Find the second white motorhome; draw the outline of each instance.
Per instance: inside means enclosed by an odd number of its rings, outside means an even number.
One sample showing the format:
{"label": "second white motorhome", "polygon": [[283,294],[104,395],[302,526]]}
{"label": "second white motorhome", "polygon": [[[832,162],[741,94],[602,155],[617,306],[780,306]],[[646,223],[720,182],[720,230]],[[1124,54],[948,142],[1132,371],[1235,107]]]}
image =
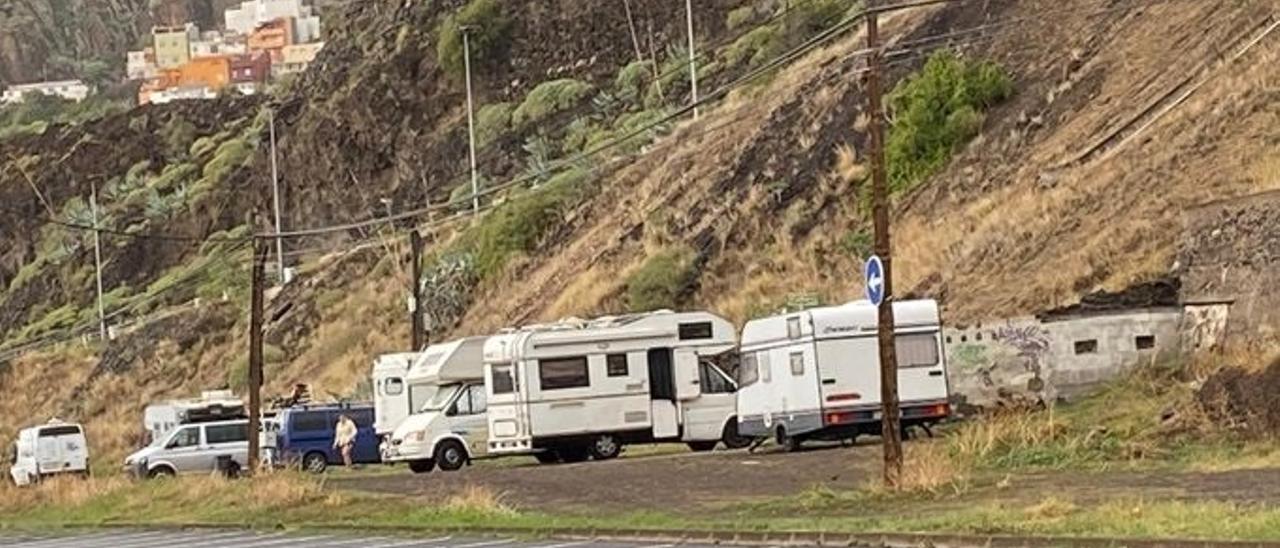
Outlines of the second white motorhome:
{"label": "second white motorhome", "polygon": [[148,434],[148,443],[164,438],[178,426],[192,423],[220,421],[247,418],[245,403],[228,390],[204,391],[199,398],[182,400],[173,400],[148,406],[144,411],[144,426]]}
{"label": "second white motorhome", "polygon": [[374,426],[376,435],[382,440],[391,434],[404,418],[410,414],[409,393],[406,378],[414,362],[424,354],[421,353],[399,353],[380,356],[375,360],[371,377],[374,396],[375,417]]}
{"label": "second white motorhome", "polygon": [[[879,434],[881,423],[881,393],[877,307],[864,300],[841,306],[811,309],[747,322],[742,334],[742,363],[739,372],[738,412],[742,434],[754,437],[770,437],[794,450],[804,441],[851,439],[861,434]],[[930,425],[950,415],[948,384],[943,349],[939,308],[934,300],[895,302],[894,308],[900,408],[903,426]]]}
{"label": "second white motorhome", "polygon": [[489,452],[493,454],[533,454],[543,463],[615,458],[626,443],[682,442],[697,450],[710,450],[722,441],[736,448],[748,443],[738,435],[735,411],[735,384],[725,368],[731,368],[736,352],[736,332],[731,322],[706,312],[679,313],[659,312],[526,328],[491,337],[485,347],[485,370],[488,399]]}
{"label": "second white motorhome", "polygon": [[471,337],[430,346],[418,356],[403,379],[405,404],[408,414],[400,420],[381,447],[383,462],[406,462],[415,473],[429,472],[437,466],[445,471],[456,470],[471,460],[486,454],[487,432],[485,390],[483,382],[483,351],[486,337]]}

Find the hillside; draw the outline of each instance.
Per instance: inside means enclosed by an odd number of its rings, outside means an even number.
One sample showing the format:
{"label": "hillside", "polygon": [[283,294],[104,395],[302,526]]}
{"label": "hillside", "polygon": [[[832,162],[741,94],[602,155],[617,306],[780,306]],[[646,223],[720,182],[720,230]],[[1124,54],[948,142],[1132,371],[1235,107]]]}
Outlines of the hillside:
{"label": "hillside", "polygon": [[[711,308],[739,321],[802,297],[834,302],[858,295],[861,256],[867,251],[861,37],[852,31],[703,109],[701,118],[656,125],[687,102],[683,11],[673,2],[631,0],[633,25],[617,4],[575,0],[502,5],[517,12],[463,10],[504,33],[482,43],[476,64],[483,184],[493,190],[514,179],[527,183],[485,199],[489,212],[479,220],[457,214],[469,204],[464,92],[440,32],[443,19],[468,2],[358,2],[335,7],[328,45],[313,68],[277,98],[286,231],[322,227],[404,212],[400,222],[321,232],[288,241],[288,261],[299,268],[300,280],[271,295],[267,338],[268,386],[277,393],[296,381],[311,382],[319,394],[356,394],[374,355],[408,346],[404,233],[415,225],[430,232],[426,286],[434,338],[562,317],[666,306]],[[941,118],[959,137],[935,157],[893,156],[898,288],[943,300],[949,322],[963,323],[1034,312],[1074,302],[1084,294],[1165,276],[1173,265],[1182,210],[1201,202],[1280,187],[1275,165],[1280,43],[1274,35],[1231,59],[1273,16],[1266,2],[1063,2],[995,0],[904,11],[885,22],[892,46],[890,82],[926,97],[962,78],[971,101]],[[88,421],[106,460],[131,446],[143,404],[244,379],[247,249],[234,243],[247,232],[245,213],[269,211],[264,104],[257,100],[145,108],[6,142],[0,181],[0,304],[0,384],[17,396],[0,401],[0,439],[24,423],[54,414]],[[776,20],[774,3],[720,0],[699,11],[703,90],[716,90],[845,16],[848,6],[819,3]],[[108,235],[106,285],[119,321],[138,319],[107,346],[63,340],[94,330],[89,234],[46,222],[83,219],[90,180],[120,192],[104,203],[117,234]],[[929,140],[933,126],[896,116],[891,148]],[[920,106],[905,91],[896,100],[900,115]],[[604,155],[599,147],[634,134]]]}

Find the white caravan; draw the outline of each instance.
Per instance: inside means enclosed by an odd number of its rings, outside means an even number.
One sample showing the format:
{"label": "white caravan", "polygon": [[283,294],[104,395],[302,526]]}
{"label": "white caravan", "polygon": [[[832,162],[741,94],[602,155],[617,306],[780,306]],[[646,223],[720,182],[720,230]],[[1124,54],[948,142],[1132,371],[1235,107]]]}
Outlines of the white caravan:
{"label": "white caravan", "polygon": [[89,451],[82,425],[67,423],[54,419],[46,424],[21,430],[12,450],[10,464],[10,477],[17,486],[27,486],[49,476],[62,475],[78,475],[87,477],[89,473]]}
{"label": "white caravan", "polygon": [[[867,301],[858,301],[835,307],[818,308],[751,321],[743,329],[739,375],[738,412],[741,434],[753,437],[774,437],[779,443],[795,450],[804,440],[852,439],[861,434],[879,434],[881,423],[881,390],[877,333],[878,309]],[[894,304],[899,393],[903,425],[927,427],[950,415],[949,397],[938,304],[933,300],[901,301]]]}
{"label": "white caravan", "polygon": [[588,458],[605,459],[616,457],[626,443],[683,442],[696,450],[711,450],[721,441],[734,448],[748,443],[738,435],[735,411],[735,384],[725,370],[736,357],[736,332],[731,322],[706,312],[681,313],[661,312],[532,327],[491,337],[485,347],[485,370],[488,393],[489,453],[494,454],[533,454],[542,462],[577,462]]}
{"label": "white caravan", "polygon": [[182,400],[173,400],[148,406],[144,411],[144,426],[148,434],[148,443],[164,438],[178,426],[194,423],[220,421],[247,418],[245,403],[228,390],[203,391],[199,398]]}
{"label": "white caravan", "polygon": [[487,442],[486,393],[483,381],[483,353],[486,337],[471,337],[431,346],[420,355],[404,378],[407,416],[400,421],[382,448],[383,462],[407,462],[414,473],[426,473],[438,466],[441,470],[450,471],[459,469],[471,460],[485,455]]}

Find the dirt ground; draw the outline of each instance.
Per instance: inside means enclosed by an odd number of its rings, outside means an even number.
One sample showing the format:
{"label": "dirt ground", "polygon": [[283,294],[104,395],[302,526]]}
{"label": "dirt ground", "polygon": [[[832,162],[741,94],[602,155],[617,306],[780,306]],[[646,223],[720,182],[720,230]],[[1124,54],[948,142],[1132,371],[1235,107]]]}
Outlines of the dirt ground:
{"label": "dirt ground", "polygon": [[[475,485],[500,493],[505,502],[519,508],[565,513],[670,512],[674,510],[713,513],[737,504],[795,495],[815,487],[850,491],[879,479],[879,446],[864,443],[854,447],[822,447],[791,454],[772,450],[757,453],[727,452],[625,457],[615,461],[541,467],[532,461],[487,461],[458,472],[415,476],[402,469],[392,472],[372,471],[334,476],[329,484],[341,488],[440,500]],[[993,502],[1030,506],[1052,497],[1081,504],[1120,499],[1212,501],[1280,506],[1280,468],[1215,472],[1139,471],[1134,470],[1095,472],[1068,471],[1015,474],[986,474],[972,480],[970,488],[960,493],[943,493],[920,504],[941,509]]]}
{"label": "dirt ground", "polygon": [[529,459],[527,464],[500,466],[501,461],[478,464],[454,473],[435,472],[417,477],[407,473],[335,476],[329,484],[343,488],[440,499],[471,486],[482,486],[502,494],[504,501],[519,508],[552,509],[565,512],[654,511],[696,507],[709,509],[735,503],[792,495],[816,486],[847,490],[859,487],[878,477],[878,448],[866,444],[851,448],[821,448],[797,453],[728,451],[620,458],[614,461],[542,466]]}

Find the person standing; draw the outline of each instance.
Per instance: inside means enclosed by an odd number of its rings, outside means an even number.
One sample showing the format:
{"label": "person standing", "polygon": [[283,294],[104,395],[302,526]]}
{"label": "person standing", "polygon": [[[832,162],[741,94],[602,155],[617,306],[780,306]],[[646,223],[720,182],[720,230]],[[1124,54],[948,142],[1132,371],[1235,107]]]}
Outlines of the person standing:
{"label": "person standing", "polygon": [[344,414],[339,417],[335,430],[334,443],[334,448],[340,451],[345,467],[352,467],[352,455],[358,432],[357,426],[351,418]]}

